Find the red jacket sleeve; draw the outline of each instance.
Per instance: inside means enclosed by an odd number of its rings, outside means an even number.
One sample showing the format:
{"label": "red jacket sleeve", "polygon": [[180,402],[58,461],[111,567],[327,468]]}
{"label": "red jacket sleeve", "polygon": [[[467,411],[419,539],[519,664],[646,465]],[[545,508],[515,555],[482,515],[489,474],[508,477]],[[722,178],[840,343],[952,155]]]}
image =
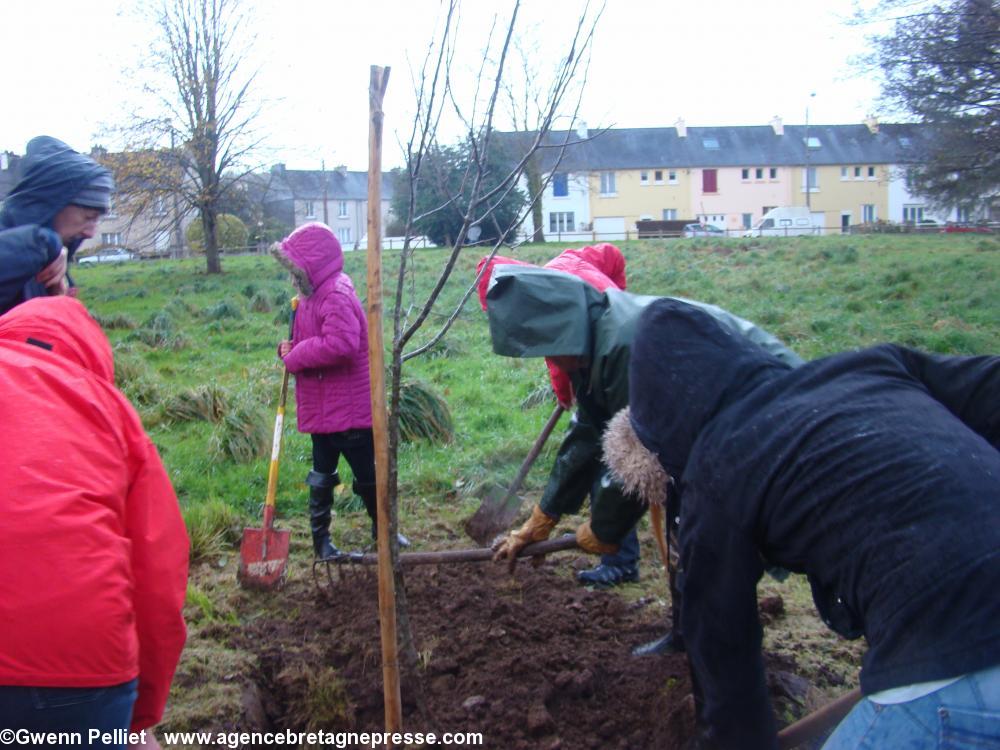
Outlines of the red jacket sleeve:
{"label": "red jacket sleeve", "polygon": [[551,385],[557,399],[558,403],[568,410],[573,405],[574,397],[571,381],[567,374],[548,359],[546,359],[546,365],[549,371]]}
{"label": "red jacket sleeve", "polygon": [[139,676],[138,695],[133,711],[131,730],[136,731],[154,726],[162,717],[172,679],[186,638],[186,630],[182,612],[187,587],[189,541],[174,491],[155,447],[143,431],[136,457],[136,468],[126,502],[126,534],[132,544],[132,568],[134,580],[134,608],[139,647]]}

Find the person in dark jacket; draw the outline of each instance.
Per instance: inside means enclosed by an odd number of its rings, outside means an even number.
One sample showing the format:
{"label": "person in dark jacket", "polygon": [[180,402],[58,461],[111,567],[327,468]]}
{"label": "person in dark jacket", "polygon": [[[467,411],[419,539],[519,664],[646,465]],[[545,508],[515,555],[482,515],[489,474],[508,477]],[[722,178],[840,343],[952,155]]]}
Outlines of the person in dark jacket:
{"label": "person in dark jacket", "polygon": [[[795,369],[726,329],[703,311],[676,300],[659,300],[646,308],[636,331],[629,370],[630,426],[680,496],[681,620],[696,689],[701,746],[748,749],[776,747],[775,721],[766,690],[755,588],[766,565],[779,565],[808,576],[818,611],[828,626],[846,638],[865,636],[869,646],[860,676],[864,698],[829,739],[827,747],[938,747],[936,737],[963,736],[976,748],[1000,741],[1000,385],[1000,357],[947,357],[887,344],[819,359]],[[606,452],[614,472],[630,487],[628,470]]]}
{"label": "person in dark jacket", "polygon": [[4,201],[0,214],[0,314],[33,297],[67,293],[71,286],[67,274],[68,263],[81,243],[95,235],[98,221],[109,209],[114,184],[110,171],[85,155],[77,153],[64,143],[50,136],[39,136],[29,141],[21,166],[23,176]]}
{"label": "person in dark jacket", "polygon": [[[562,515],[578,511],[589,492],[592,499],[591,518],[581,526],[576,535],[583,549],[594,554],[611,554],[645,512],[645,507],[621,489],[602,462],[600,437],[608,420],[628,403],[628,363],[636,324],[644,308],[661,297],[639,296],[608,287],[603,293],[581,278],[563,272],[518,265],[499,265],[494,269],[486,297],[493,349],[499,355],[522,357],[548,357],[570,376],[579,409],[560,447],[544,495],[525,524],[505,537],[496,547],[496,558],[514,563],[518,551],[529,543],[546,539]],[[794,365],[802,361],[769,333],[718,307],[691,301],[734,335],[746,339]]]}

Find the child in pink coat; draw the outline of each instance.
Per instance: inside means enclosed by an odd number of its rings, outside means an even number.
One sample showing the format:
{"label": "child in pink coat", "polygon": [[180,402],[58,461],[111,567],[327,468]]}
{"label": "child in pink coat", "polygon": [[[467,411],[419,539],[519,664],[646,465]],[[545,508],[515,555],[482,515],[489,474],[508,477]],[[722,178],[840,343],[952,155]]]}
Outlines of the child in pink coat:
{"label": "child in pink coat", "polygon": [[[298,228],[271,250],[275,256],[291,273],[300,298],[291,341],[282,341],[278,352],[289,371],[295,375],[298,430],[311,435],[313,466],[305,481],[310,488],[310,517],[314,551],[320,560],[338,553],[330,538],[333,490],[340,483],[337,469],[342,454],[354,473],[353,491],[360,496],[372,521],[372,535],[376,535],[376,492],[366,317],[349,276],[343,272],[343,251],[331,228],[314,221]],[[401,546],[409,543],[400,535]]]}

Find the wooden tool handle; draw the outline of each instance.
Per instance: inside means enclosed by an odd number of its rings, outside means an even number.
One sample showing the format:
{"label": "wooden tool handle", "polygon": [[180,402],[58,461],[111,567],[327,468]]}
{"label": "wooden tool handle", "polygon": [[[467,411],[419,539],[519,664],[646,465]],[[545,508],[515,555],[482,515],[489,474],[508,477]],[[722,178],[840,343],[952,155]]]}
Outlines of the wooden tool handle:
{"label": "wooden tool handle", "polygon": [[[495,552],[489,547],[466,550],[455,550],[401,553],[398,558],[401,565],[464,563],[490,561]],[[531,557],[576,548],[577,544],[574,534],[567,534],[560,537],[529,545],[520,551],[518,558]],[[366,554],[344,554],[332,559],[331,562],[343,564],[353,564],[373,565],[377,564],[377,555],[373,553]]]}
{"label": "wooden tool handle", "polygon": [[778,744],[779,750],[790,750],[818,736],[823,732],[839,723],[862,697],[860,687],[854,689],[781,730],[778,734]]}

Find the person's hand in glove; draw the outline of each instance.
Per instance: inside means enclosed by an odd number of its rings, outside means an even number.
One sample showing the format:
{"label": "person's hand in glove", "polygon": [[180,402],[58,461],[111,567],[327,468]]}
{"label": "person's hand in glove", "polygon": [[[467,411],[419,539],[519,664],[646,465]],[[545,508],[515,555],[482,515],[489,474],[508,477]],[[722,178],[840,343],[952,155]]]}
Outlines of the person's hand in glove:
{"label": "person's hand in glove", "polygon": [[592,531],[590,521],[586,521],[577,528],[575,534],[578,547],[588,553],[599,555],[613,554],[618,551],[620,545],[606,543],[599,540]]}
{"label": "person's hand in glove", "polygon": [[530,517],[520,528],[495,542],[493,546],[494,553],[493,560],[498,561],[507,560],[509,569],[512,573],[516,565],[518,553],[529,544],[546,540],[559,520],[558,516],[551,516],[543,511],[537,504],[533,509]]}

